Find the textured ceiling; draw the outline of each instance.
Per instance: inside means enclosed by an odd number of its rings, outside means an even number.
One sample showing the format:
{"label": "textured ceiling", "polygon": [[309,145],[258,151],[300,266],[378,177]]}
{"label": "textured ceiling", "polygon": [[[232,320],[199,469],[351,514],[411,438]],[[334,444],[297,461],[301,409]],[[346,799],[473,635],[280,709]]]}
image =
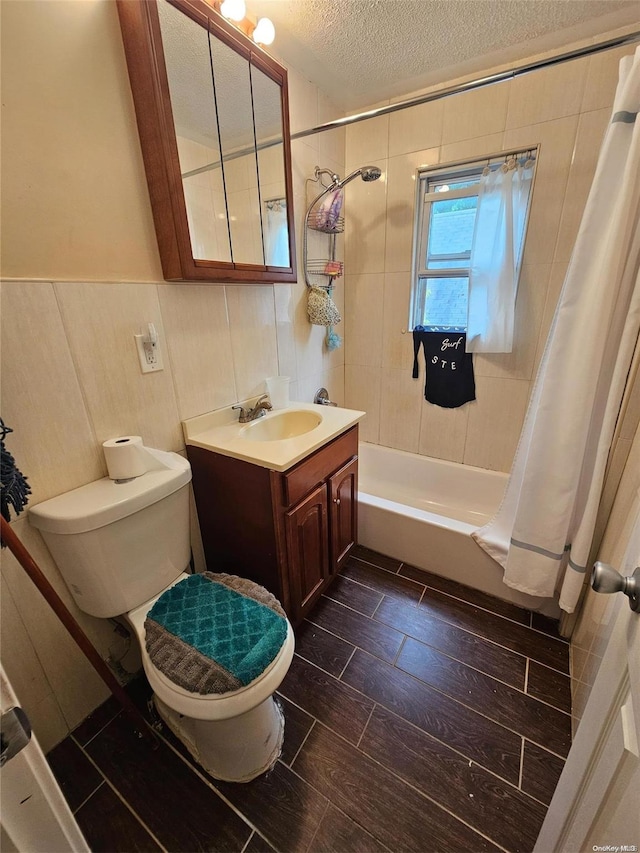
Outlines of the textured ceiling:
{"label": "textured ceiling", "polygon": [[511,61],[628,23],[640,23],[640,2],[628,0],[247,0],[248,13],[257,17],[268,15],[277,26],[273,51],[319,86],[340,106],[346,109],[361,107],[500,62]]}

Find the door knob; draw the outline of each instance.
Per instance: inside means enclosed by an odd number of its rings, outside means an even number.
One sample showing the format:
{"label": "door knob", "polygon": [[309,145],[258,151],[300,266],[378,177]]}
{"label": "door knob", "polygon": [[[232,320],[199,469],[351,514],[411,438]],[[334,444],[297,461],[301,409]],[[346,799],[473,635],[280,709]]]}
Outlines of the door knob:
{"label": "door knob", "polygon": [[640,612],[640,567],[636,568],[630,577],[624,577],[610,565],[602,562],[596,562],[591,572],[591,586],[594,591],[602,593],[609,593],[622,592],[628,596],[630,608],[635,612]]}

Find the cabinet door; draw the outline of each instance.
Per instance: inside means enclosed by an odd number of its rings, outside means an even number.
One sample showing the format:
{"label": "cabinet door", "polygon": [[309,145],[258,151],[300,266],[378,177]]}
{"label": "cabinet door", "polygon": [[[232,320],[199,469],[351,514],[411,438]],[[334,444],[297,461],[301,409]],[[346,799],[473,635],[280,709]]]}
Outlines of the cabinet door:
{"label": "cabinet door", "polygon": [[329,577],[329,536],[327,518],[327,487],[323,483],[285,515],[292,604],[296,625],[303,618],[321,593],[323,587]]}
{"label": "cabinet door", "polygon": [[334,574],[340,571],[357,539],[357,488],[358,458],[355,457],[329,478],[331,533],[331,573]]}

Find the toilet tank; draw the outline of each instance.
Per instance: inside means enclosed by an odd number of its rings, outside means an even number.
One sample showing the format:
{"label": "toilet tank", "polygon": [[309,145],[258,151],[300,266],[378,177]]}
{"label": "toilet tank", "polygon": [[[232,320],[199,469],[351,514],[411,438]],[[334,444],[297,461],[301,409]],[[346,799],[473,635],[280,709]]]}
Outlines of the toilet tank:
{"label": "toilet tank", "polygon": [[180,575],[190,562],[189,497],[190,467],[188,461],[176,454],[168,454],[172,467],[148,472],[130,481],[118,482],[104,478],[36,505],[29,510],[29,522],[40,531],[72,595],[81,610],[96,617],[109,617],[125,613],[155,596]]}

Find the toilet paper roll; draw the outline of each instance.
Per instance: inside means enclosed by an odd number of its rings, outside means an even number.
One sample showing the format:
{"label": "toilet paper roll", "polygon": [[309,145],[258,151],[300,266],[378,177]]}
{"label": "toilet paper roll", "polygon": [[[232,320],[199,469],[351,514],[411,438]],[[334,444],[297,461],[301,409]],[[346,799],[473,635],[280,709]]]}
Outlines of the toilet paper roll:
{"label": "toilet paper roll", "polygon": [[125,480],[143,475],[148,470],[147,453],[140,436],[121,436],[104,442],[103,447],[109,478],[115,480]]}

